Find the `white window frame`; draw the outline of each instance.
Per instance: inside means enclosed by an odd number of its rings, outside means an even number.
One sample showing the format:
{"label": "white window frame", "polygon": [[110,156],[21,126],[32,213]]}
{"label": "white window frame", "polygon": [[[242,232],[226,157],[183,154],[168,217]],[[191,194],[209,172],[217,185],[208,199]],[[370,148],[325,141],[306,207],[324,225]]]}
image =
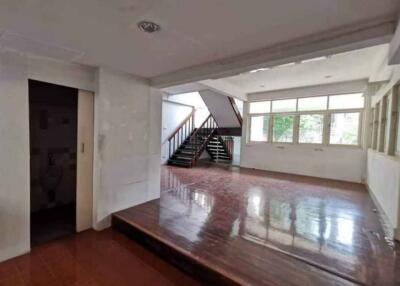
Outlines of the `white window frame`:
{"label": "white window frame", "polygon": [[[348,109],[329,109],[329,102],[330,96],[342,95],[352,93],[341,93],[337,94],[319,95],[311,96],[307,96],[295,98],[286,98],[266,99],[249,102],[247,110],[248,131],[246,135],[246,144],[263,144],[286,145],[301,145],[321,147],[322,146],[330,146],[352,148],[361,148],[363,132],[363,118],[365,107],[365,98],[364,100],[364,108]],[[335,113],[359,113],[358,136],[358,141],[356,145],[346,144],[330,144],[330,130],[331,116]],[[322,143],[299,143],[299,131],[300,115],[311,115],[313,114],[319,114],[324,116],[323,136]],[[293,142],[275,142],[273,139],[273,130],[274,128],[273,124],[275,115],[286,116],[294,116],[293,135]],[[268,136],[267,141],[250,141],[251,133],[251,116],[269,116]],[[300,98],[321,97],[326,95],[327,99],[327,103],[325,109],[320,110],[298,111],[298,103]],[[278,100],[284,100],[286,99],[296,99],[296,111],[288,112],[272,112],[273,101]],[[268,113],[250,113],[250,104],[253,102],[263,102],[266,101],[270,101],[270,108]],[[354,93],[361,93],[359,92],[351,92]]]}

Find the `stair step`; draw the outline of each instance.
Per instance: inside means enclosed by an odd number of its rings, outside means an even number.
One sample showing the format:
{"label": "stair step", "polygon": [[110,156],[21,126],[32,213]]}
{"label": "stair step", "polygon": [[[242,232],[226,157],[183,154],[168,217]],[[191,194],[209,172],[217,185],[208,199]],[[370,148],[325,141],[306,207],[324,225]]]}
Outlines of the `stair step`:
{"label": "stair step", "polygon": [[191,167],[191,163],[189,162],[184,162],[176,160],[170,159],[169,161],[168,159],[168,164],[171,165],[181,166],[186,167]]}
{"label": "stair step", "polygon": [[226,156],[216,156],[215,159],[226,160],[231,160],[230,157]]}
{"label": "stair step", "polygon": [[192,155],[188,155],[186,156],[184,155],[174,154],[171,158],[175,160],[175,159],[187,161],[191,161],[193,157]]}

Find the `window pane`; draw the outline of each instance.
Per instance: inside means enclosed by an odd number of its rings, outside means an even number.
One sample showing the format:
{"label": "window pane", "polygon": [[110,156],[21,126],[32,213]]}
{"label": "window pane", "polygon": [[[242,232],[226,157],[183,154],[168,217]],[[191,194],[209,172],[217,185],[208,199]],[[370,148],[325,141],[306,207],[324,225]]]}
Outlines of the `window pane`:
{"label": "window pane", "polygon": [[324,116],[321,114],[312,114],[308,115],[300,115],[299,130],[299,143],[308,143],[321,144],[323,139],[323,126]]}
{"label": "window pane", "polygon": [[274,116],[273,121],[273,140],[274,142],[291,143],[293,140],[293,130],[294,116],[288,115],[281,115],[277,116]]}
{"label": "window pane", "polygon": [[331,96],[329,98],[329,109],[344,109],[359,108],[363,108],[364,106],[364,98],[362,93],[356,93],[354,94],[347,94]]}
{"label": "window pane", "polygon": [[396,152],[399,153],[400,153],[400,93],[398,93],[397,98],[397,137]]}
{"label": "window pane", "polygon": [[272,102],[272,111],[275,112],[285,112],[296,111],[296,100],[298,99],[288,99],[286,100],[276,100]]}
{"label": "window pane", "polygon": [[298,110],[301,111],[309,111],[322,110],[326,110],[327,108],[327,97],[325,96],[321,97],[313,97],[303,98],[299,98],[298,103]]}
{"label": "window pane", "polygon": [[360,113],[336,113],[331,115],[330,145],[331,144],[358,145],[358,139],[359,121]]}
{"label": "window pane", "polygon": [[269,120],[269,116],[253,116],[251,117],[250,136],[250,141],[256,141],[254,142],[261,141],[267,141],[268,139]]}
{"label": "window pane", "polygon": [[251,102],[250,104],[249,113],[253,113],[251,114],[258,113],[269,113],[270,111],[271,102],[269,101],[263,101],[261,102]]}

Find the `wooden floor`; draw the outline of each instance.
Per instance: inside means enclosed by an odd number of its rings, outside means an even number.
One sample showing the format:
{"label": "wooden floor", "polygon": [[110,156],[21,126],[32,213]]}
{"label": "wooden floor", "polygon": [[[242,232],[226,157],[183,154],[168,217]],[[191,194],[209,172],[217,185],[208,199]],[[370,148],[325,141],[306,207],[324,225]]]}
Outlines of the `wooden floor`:
{"label": "wooden floor", "polygon": [[114,226],[137,239],[177,266],[209,283],[254,285],[400,285],[400,276],[398,254],[386,242],[371,200],[363,185],[337,181],[212,165],[204,165],[191,169],[172,167],[162,167],[162,198],[116,213],[113,218]]}
{"label": "wooden floor", "polygon": [[180,286],[184,285],[192,286],[200,284],[144,248],[140,245],[130,240],[123,235],[111,229],[99,232],[87,231],[73,235],[34,247],[30,253],[7,261],[0,264],[0,286],[124,286],[141,285]]}

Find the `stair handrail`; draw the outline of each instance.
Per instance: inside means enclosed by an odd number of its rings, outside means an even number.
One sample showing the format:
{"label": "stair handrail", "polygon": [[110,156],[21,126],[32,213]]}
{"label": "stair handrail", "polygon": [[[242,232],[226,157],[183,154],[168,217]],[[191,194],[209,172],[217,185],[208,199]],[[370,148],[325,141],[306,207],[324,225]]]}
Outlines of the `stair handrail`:
{"label": "stair handrail", "polygon": [[240,126],[242,126],[243,120],[239,110],[236,104],[236,103],[232,97],[228,96],[229,101],[238,120],[240,124]]}
{"label": "stair handrail", "polygon": [[183,142],[189,137],[190,137],[193,132],[195,128],[195,123],[194,118],[195,114],[195,110],[193,109],[189,115],[184,119],[182,123],[178,126],[167,140],[168,142],[168,158],[170,158]]}
{"label": "stair handrail", "polygon": [[234,146],[234,141],[232,137],[230,136],[219,136],[220,142],[223,144],[224,148],[232,161],[233,158]]}
{"label": "stair handrail", "polygon": [[[193,147],[194,145],[195,147],[196,148],[192,148],[192,160],[191,164],[193,165],[197,161],[201,154],[211,137],[214,133],[217,128],[218,130],[218,126],[213,116],[210,114],[204,121],[199,128],[196,129],[190,137],[189,140]],[[199,143],[198,138],[199,133],[201,134],[202,131],[206,137],[207,135],[207,137],[200,146],[198,143]]]}

